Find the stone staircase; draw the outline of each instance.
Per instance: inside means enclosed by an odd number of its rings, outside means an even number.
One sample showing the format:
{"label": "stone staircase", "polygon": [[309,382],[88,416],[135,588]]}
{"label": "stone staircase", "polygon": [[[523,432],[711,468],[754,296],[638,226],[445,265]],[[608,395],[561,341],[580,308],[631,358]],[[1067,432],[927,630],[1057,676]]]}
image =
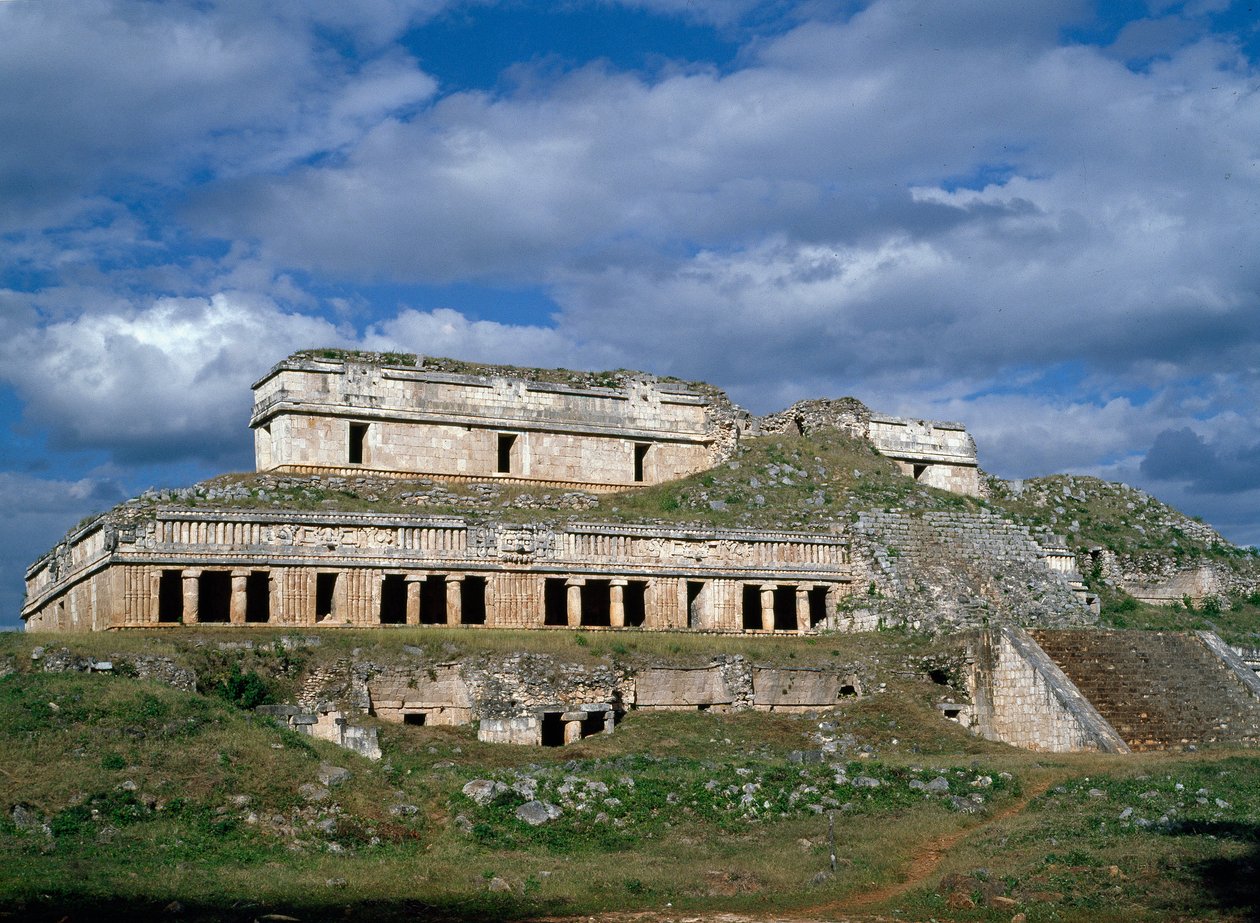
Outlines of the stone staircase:
{"label": "stone staircase", "polygon": [[1189,633],[1087,630],[1043,630],[1031,632],[1037,642],[1134,751],[1171,750],[1218,742],[1260,745],[1260,699],[1199,636]]}

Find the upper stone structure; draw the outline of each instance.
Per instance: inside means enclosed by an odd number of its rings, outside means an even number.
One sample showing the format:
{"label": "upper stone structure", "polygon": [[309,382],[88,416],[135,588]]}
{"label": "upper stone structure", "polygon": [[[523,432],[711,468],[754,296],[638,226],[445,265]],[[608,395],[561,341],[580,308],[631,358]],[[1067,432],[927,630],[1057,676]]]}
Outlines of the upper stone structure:
{"label": "upper stone structure", "polygon": [[981,494],[974,442],[961,424],[907,419],[874,414],[856,399],[802,401],[783,412],[756,420],[715,389],[635,372],[591,374],[471,365],[408,355],[329,351],[299,352],[276,365],[253,386],[256,469],[260,471],[343,475],[359,473],[469,480],[499,479],[605,490],[663,483],[711,467],[728,458],[743,433],[810,432],[826,427],[868,440],[916,481],[973,497]]}
{"label": "upper stone structure", "polygon": [[671,481],[714,465],[734,443],[741,414],[730,405],[685,384],[642,374],[611,373],[603,377],[565,373],[556,381],[541,380],[540,373],[498,366],[454,366],[468,371],[453,372],[420,357],[328,352],[299,353],[279,363],[253,386],[255,401],[252,419],[257,470],[325,474],[370,473],[455,479],[504,479],[606,490]]}

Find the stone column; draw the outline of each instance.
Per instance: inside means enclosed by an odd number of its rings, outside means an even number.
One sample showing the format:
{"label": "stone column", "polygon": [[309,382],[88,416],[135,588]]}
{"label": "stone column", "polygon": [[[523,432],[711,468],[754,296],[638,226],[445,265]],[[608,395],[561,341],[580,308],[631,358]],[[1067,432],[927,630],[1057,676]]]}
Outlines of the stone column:
{"label": "stone column", "polygon": [[567,618],[568,626],[572,628],[581,627],[581,589],[585,582],[582,578],[569,578],[566,582],[567,590]]}
{"label": "stone column", "polygon": [[586,715],[583,713],[565,713],[562,717],[564,724],[564,744],[567,745],[577,742],[581,740],[582,724],[582,720]]}
{"label": "stone column", "polygon": [[248,571],[244,570],[232,570],[231,575],[231,591],[229,617],[230,623],[234,625],[244,624],[246,620],[246,590]]}
{"label": "stone column", "polygon": [[797,585],[795,592],[795,599],[797,630],[800,634],[808,633],[810,612],[809,610],[808,587],[803,585]]}
{"label": "stone column", "polygon": [[621,579],[613,579],[610,586],[610,626],[614,628],[623,628],[625,624],[624,597],[624,589],[627,584],[627,580]]}
{"label": "stone column", "polygon": [[761,614],[762,630],[769,632],[774,630],[774,608],[776,585],[761,585]]}
{"label": "stone column", "polygon": [[406,625],[418,625],[421,621],[421,582],[423,578],[417,575],[407,575],[405,579],[406,587]]}
{"label": "stone column", "polygon": [[826,590],[825,609],[825,624],[829,627],[838,627],[836,616],[837,607],[841,597],[841,588],[835,585],[829,585]]}
{"label": "stone column", "polygon": [[187,624],[194,624],[198,623],[199,584],[200,570],[191,570],[182,570],[183,608],[183,621]]}
{"label": "stone column", "polygon": [[152,568],[150,571],[150,589],[148,622],[155,624],[160,621],[160,594],[161,572],[160,568]]}
{"label": "stone column", "polygon": [[461,624],[462,605],[461,588],[464,575],[446,575],[445,581],[446,593],[446,622],[448,626],[457,626]]}

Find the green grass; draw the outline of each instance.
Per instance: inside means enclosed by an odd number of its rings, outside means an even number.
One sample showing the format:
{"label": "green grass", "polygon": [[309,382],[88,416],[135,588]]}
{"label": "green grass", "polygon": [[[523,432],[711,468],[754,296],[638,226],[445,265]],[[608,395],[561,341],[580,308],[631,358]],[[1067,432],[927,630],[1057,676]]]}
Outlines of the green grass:
{"label": "green grass", "polygon": [[[278,912],[304,919],[502,919],[629,910],[767,912],[820,907],[843,908],[875,889],[897,887],[931,843],[961,836],[923,880],[863,908],[917,918],[1010,919],[1013,909],[986,903],[994,895],[1014,900],[1030,920],[1242,916],[1227,889],[1253,858],[1260,764],[1252,754],[1114,757],[1030,754],[976,738],[937,715],[934,702],[957,693],[928,679],[928,670],[948,674],[955,655],[935,643],[893,632],[860,637],[753,639],[559,632],[310,632],[320,644],[287,653],[300,667],[276,653],[282,633],[233,630],[59,637],[54,641],[98,658],[159,653],[233,675],[256,671],[278,684],[351,653],[380,662],[410,658],[402,643],[444,655],[513,650],[528,642],[567,658],[667,657],[691,663],[719,650],[786,664],[876,662],[883,688],[822,715],[630,712],[615,731],[559,749],[480,744],[473,728],[381,726],[384,759],[377,764],[282,729],[214,693],[189,694],[123,676],[39,673],[30,655],[38,637],[0,639],[0,661],[15,671],[0,679],[0,772],[6,797],[0,824],[0,906],[32,921],[89,913],[100,920],[156,916],[178,899],[184,920],[251,919]],[[546,827],[530,827],[515,817],[523,781],[565,813]],[[354,776],[321,802],[307,802],[300,786],[315,781],[322,761],[348,767]],[[790,762],[791,751],[815,749],[823,717],[841,746],[827,764]],[[983,797],[980,814],[961,813],[953,800],[910,787],[939,776],[950,782],[950,795]],[[479,806],[461,793],[466,782],[495,779],[510,787],[495,802]],[[838,871],[830,874],[826,822],[833,811],[839,848]],[[1131,803],[1152,827],[1121,826],[1116,815]],[[1052,787],[1019,812],[1022,795],[1048,782]],[[878,788],[853,786],[860,775],[880,780]],[[961,891],[979,907],[957,910]],[[218,647],[254,639],[255,650]],[[489,891],[495,878],[510,890]]]}

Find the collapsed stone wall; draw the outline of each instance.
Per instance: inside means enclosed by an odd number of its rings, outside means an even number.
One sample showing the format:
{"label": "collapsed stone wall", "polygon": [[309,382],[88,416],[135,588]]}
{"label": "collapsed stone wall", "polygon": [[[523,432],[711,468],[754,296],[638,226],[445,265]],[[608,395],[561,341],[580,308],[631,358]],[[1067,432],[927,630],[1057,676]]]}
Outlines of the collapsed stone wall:
{"label": "collapsed stone wall", "polygon": [[1211,597],[1250,593],[1260,588],[1260,559],[1229,542],[1211,526],[1187,516],[1140,489],[1087,476],[1057,475],[1043,478],[1006,481],[989,477],[988,482],[994,497],[1025,508],[1027,516],[1066,536],[1077,554],[1079,571],[1144,601],[1159,604],[1179,602],[1188,596],[1196,605]]}
{"label": "collapsed stone wall", "polygon": [[754,435],[773,435],[788,434],[811,435],[820,431],[835,430],[854,438],[865,440],[869,438],[871,411],[858,399],[849,396],[836,399],[814,399],[798,401],[785,410],[763,416],[757,420]]}
{"label": "collapsed stone wall", "polygon": [[991,619],[1049,626],[1089,624],[1097,619],[1072,586],[1073,574],[1049,569],[1046,551],[1026,528],[987,512],[929,512],[921,514],[873,511],[860,513],[852,531],[851,555],[871,578],[864,592],[860,586],[845,602],[840,621],[847,630],[870,630],[893,625],[936,632],[976,627]]}
{"label": "collapsed stone wall", "polygon": [[699,665],[659,664],[574,663],[551,655],[528,652],[477,655],[459,660],[436,660],[415,649],[407,663],[382,663],[350,657],[325,665],[309,676],[297,701],[303,712],[315,713],[332,709],[373,714],[385,721],[448,725],[480,722],[479,738],[493,742],[540,743],[541,720],[547,712],[574,723],[598,716],[596,731],[610,730],[616,718],[628,710],[799,711],[833,708],[873,684],[872,667],[861,663],[837,664],[824,667],[782,667],[755,663],[740,655],[718,655]]}

